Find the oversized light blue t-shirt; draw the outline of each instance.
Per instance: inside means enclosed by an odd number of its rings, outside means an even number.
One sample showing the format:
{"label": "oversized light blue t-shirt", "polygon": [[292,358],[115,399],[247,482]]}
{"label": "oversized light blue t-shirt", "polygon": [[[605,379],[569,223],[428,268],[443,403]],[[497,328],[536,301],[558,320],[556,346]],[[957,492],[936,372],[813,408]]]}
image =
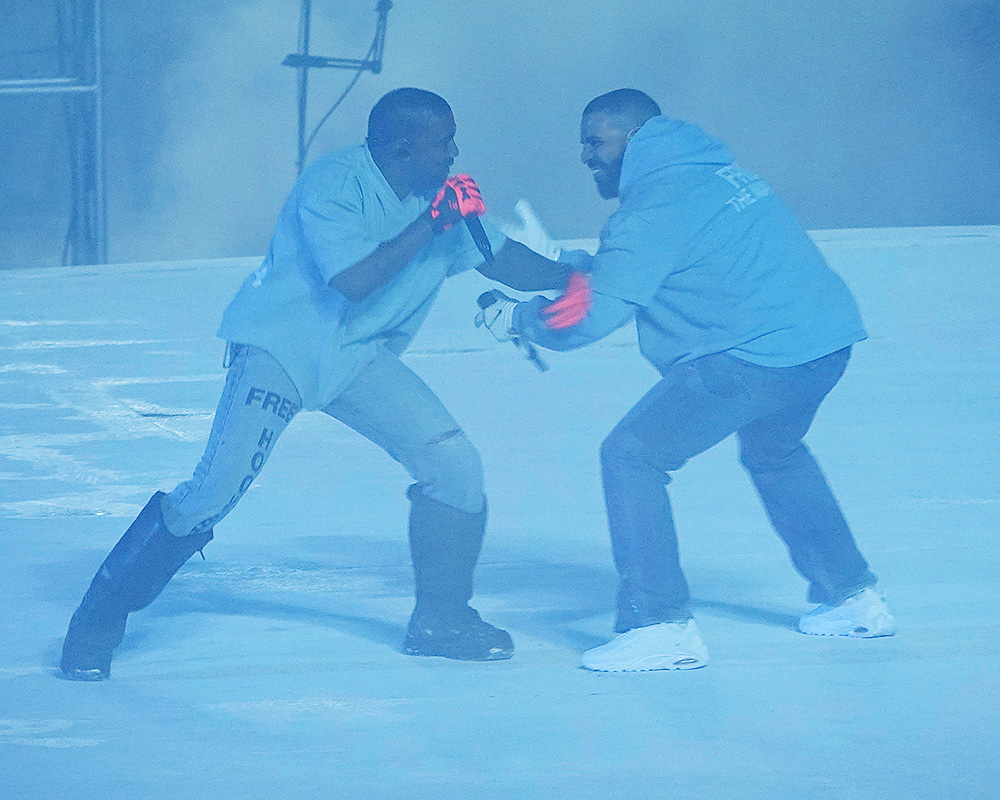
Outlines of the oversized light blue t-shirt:
{"label": "oversized light blue t-shirt", "polygon": [[[457,225],[433,238],[394,279],[359,302],[352,302],[328,285],[329,280],[398,235],[427,208],[429,199],[415,194],[400,200],[383,176],[365,145],[333,152],[316,160],[303,173],[283,207],[262,267],[248,277],[225,311],[218,335],[226,340],[261,347],[281,364],[299,391],[305,409],[326,407],[374,357],[381,346],[399,355],[406,348],[424,320],[445,278],[484,263],[464,225]],[[505,240],[504,235],[484,220],[484,227],[496,252]]]}
{"label": "oversized light blue t-shirt", "polygon": [[727,147],[692,124],[662,116],[649,119],[631,139],[625,151],[619,185],[620,207],[605,224],[598,252],[589,265],[595,297],[594,319],[564,333],[547,331],[536,317],[540,302],[518,315],[523,335],[544,346],[559,349],[584,344],[586,338],[597,338],[635,314],[641,351],[659,369],[721,351],[766,367],[787,367],[811,361],[866,338],[856,303],[847,287],[828,265],[795,216],[763,180],[735,165]]}

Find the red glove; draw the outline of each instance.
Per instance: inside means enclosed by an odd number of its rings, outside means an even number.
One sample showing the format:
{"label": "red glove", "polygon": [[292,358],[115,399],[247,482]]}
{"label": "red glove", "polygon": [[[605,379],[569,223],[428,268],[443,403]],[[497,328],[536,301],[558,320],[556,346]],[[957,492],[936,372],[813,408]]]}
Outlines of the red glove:
{"label": "red glove", "polygon": [[437,231],[448,230],[451,226],[463,218],[472,215],[480,216],[487,211],[479,188],[473,179],[467,174],[460,174],[447,178],[430,205],[430,215]]}
{"label": "red glove", "polygon": [[587,315],[592,305],[592,290],[589,278],[586,273],[579,271],[573,271],[561,296],[554,302],[542,309],[542,313],[549,316],[544,321],[549,329],[557,330],[571,327],[584,319]]}

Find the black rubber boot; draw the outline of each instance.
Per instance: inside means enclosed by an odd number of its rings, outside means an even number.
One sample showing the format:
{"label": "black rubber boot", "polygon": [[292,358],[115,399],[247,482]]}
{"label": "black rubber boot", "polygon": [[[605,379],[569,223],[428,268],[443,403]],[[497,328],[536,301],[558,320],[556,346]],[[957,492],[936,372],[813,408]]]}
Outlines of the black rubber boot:
{"label": "black rubber boot", "polygon": [[411,507],[409,535],[416,585],[416,606],[408,624],[402,652],[410,655],[439,656],[462,660],[502,660],[512,657],[514,646],[508,633],[482,621],[477,612],[467,605],[473,594],[473,573],[481,548],[485,530],[487,510],[475,514],[459,510],[423,495],[415,483],[408,491]]}
{"label": "black rubber boot", "polygon": [[196,552],[200,551],[213,537],[212,531],[176,538],[167,529],[163,521],[160,503],[163,493],[156,492],[99,568],[82,602],[73,615],[64,641],[60,668],[67,677],[77,680],[97,681],[109,678],[112,651],[122,641],[128,614],[145,607],[157,597],[177,570]]}

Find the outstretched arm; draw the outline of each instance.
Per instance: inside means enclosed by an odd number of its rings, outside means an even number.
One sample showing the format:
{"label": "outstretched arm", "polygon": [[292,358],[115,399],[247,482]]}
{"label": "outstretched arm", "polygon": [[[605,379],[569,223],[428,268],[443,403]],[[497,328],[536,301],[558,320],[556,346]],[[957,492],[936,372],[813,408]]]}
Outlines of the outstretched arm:
{"label": "outstretched arm", "polygon": [[494,263],[484,263],[476,269],[486,277],[518,291],[543,291],[549,289],[563,289],[573,268],[568,265],[550,260],[536,253],[514,239],[508,239],[495,255]]}

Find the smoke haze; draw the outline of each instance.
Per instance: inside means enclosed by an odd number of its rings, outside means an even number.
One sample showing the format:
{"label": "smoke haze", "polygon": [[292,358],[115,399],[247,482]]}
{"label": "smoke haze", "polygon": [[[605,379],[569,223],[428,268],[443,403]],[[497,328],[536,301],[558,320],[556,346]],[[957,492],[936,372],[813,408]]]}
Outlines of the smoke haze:
{"label": "smoke haze", "polygon": [[[831,8],[788,0],[679,2],[608,0],[460,4],[446,0],[396,0],[389,19],[384,71],[365,75],[316,138],[309,156],[362,141],[369,107],[384,93],[403,84],[428,88],[448,98],[457,115],[460,168],[477,177],[493,214],[510,219],[516,199],[527,197],[556,238],[595,236],[614,205],[599,199],[579,158],[579,112],[590,98],[629,85],[651,94],[669,115],[694,121],[729,144],[741,164],[765,176],[810,228],[997,224],[995,166],[1000,163],[1000,47],[998,3],[991,0],[943,3],[930,0],[889,0],[876,4],[846,0]],[[259,255],[264,252],[277,211],[295,177],[296,71],[279,64],[296,47],[299,5],[295,0],[223,0],[210,4],[186,0],[165,4],[120,0],[105,5],[106,137],[111,261]],[[0,142],[3,174],[0,264],[58,263],[67,210],[64,122],[59,104],[51,99],[0,97]],[[318,55],[361,58],[375,32],[374,0],[314,2],[311,50]],[[44,48],[55,0],[27,9],[12,0],[0,0],[0,18],[8,32],[0,49],[0,78],[24,77],[25,68],[44,74],[52,58],[24,51]],[[310,130],[344,88],[352,74],[338,69],[310,72]]]}

